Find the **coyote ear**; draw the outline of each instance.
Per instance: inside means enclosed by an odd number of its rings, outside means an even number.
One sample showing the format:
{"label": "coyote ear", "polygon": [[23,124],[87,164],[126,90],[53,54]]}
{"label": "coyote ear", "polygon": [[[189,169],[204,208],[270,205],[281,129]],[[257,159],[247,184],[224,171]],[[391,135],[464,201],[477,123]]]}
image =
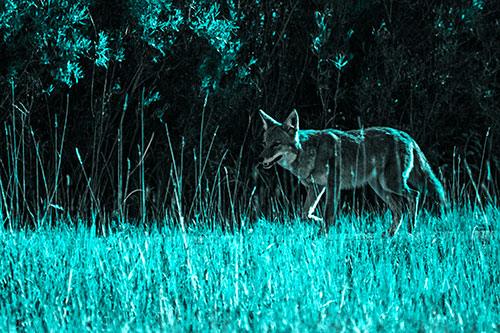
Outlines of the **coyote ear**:
{"label": "coyote ear", "polygon": [[290,129],[295,131],[299,129],[299,117],[297,111],[294,109],[290,114],[286,120],[285,119],[284,126],[288,129]]}
{"label": "coyote ear", "polygon": [[264,130],[267,130],[269,126],[275,125],[280,126],[281,124],[273,118],[267,114],[262,110],[259,110],[259,113],[263,121]]}

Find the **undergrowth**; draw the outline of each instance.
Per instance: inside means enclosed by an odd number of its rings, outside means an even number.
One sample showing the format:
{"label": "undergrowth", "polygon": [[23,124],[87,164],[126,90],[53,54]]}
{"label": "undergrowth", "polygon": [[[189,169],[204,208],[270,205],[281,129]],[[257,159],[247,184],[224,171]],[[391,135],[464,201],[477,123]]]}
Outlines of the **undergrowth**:
{"label": "undergrowth", "polygon": [[496,331],[500,322],[500,287],[498,227],[500,211],[490,206],[481,212],[470,209],[455,209],[442,218],[422,216],[416,234],[401,232],[389,239],[380,236],[390,222],[390,216],[343,216],[327,237],[317,236],[317,226],[295,219],[269,221],[262,219],[233,233],[224,232],[220,227],[197,226],[183,232],[180,228],[162,222],[150,227],[125,226],[104,236],[97,236],[94,229],[76,226],[13,231],[2,229],[0,233],[0,300],[0,327],[4,330],[62,331],[101,330],[230,330],[325,331],[346,329],[367,331],[396,330]]}

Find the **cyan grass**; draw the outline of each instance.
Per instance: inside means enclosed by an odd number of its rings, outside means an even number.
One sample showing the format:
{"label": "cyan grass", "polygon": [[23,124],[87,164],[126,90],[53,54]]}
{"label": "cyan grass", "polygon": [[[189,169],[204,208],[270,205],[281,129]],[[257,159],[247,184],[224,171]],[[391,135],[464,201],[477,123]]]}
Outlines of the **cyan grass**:
{"label": "cyan grass", "polygon": [[[488,208],[485,214],[468,210],[454,211],[441,219],[422,216],[415,234],[410,236],[402,230],[393,239],[381,238],[380,234],[390,222],[390,215],[363,217],[361,223],[356,216],[342,217],[338,227],[326,237],[316,235],[317,226],[296,220],[276,221],[259,220],[235,234],[199,227],[184,234],[177,228],[123,228],[104,237],[96,235],[85,228],[44,228],[34,231],[0,231],[1,268],[0,273],[0,329],[13,331],[19,329],[66,331],[131,329],[136,330],[217,330],[234,331],[293,330],[297,331],[364,330],[370,331],[391,330],[463,330],[496,331],[500,322],[500,287],[498,227],[498,209]],[[489,221],[489,229],[485,228],[485,220]]]}

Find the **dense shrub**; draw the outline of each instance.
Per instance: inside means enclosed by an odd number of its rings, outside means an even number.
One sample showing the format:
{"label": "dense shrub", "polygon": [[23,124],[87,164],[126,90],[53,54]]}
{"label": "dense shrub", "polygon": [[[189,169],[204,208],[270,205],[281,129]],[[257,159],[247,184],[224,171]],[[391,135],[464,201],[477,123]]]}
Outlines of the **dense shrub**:
{"label": "dense shrub", "polygon": [[[164,209],[177,201],[188,219],[194,218],[197,210],[210,209],[219,217],[231,217],[235,210],[262,211],[272,188],[266,175],[255,169],[255,157],[259,150],[261,127],[255,113],[260,107],[279,118],[297,107],[304,127],[356,128],[360,126],[386,125],[404,129],[415,137],[435,166],[441,166],[446,178],[458,180],[472,190],[471,179],[482,186],[485,195],[493,193],[492,180],[499,171],[498,130],[499,120],[498,77],[500,49],[499,2],[454,0],[449,2],[360,0],[352,2],[318,0],[277,3],[266,1],[182,1],[134,0],[121,1],[7,0],[0,3],[0,56],[0,120],[4,123],[1,176],[3,196],[0,207],[5,220],[36,221],[38,213],[48,217],[60,213],[89,215],[92,211],[104,222],[116,214],[164,216]],[[284,177],[287,195],[298,188]],[[174,171],[172,156],[177,159]]]}

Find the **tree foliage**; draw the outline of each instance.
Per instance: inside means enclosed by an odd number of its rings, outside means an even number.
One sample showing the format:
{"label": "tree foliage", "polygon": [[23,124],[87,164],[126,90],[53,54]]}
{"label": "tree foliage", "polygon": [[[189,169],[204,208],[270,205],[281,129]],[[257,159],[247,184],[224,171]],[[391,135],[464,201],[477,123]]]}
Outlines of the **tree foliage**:
{"label": "tree foliage", "polygon": [[[293,108],[298,108],[304,127],[333,127],[344,129],[375,125],[393,126],[407,131],[416,138],[436,166],[441,166],[449,178],[453,172],[454,151],[460,153],[479,182],[486,182],[499,168],[498,154],[500,41],[499,2],[454,0],[445,2],[374,0],[342,1],[313,0],[285,2],[220,0],[188,1],[131,0],[124,1],[5,0],[0,5],[0,56],[0,117],[6,129],[1,138],[11,147],[0,152],[2,163],[1,175],[3,190],[10,194],[2,199],[2,209],[16,207],[21,218],[29,217],[39,208],[58,207],[67,212],[86,214],[98,206],[109,214],[118,208],[117,194],[132,204],[134,189],[148,190],[149,213],[159,213],[175,199],[169,138],[176,157],[183,157],[183,207],[192,207],[191,201],[215,190],[224,181],[231,185],[220,200],[227,203],[233,196],[248,204],[254,185],[263,190],[255,195],[262,201],[272,191],[259,181],[262,176],[255,168],[255,157],[260,148],[260,122],[256,120],[256,112],[260,107],[280,119]],[[117,179],[131,180],[126,194]],[[197,164],[207,184],[200,186],[201,175],[192,170]],[[13,157],[23,150],[23,163],[16,164]]]}

